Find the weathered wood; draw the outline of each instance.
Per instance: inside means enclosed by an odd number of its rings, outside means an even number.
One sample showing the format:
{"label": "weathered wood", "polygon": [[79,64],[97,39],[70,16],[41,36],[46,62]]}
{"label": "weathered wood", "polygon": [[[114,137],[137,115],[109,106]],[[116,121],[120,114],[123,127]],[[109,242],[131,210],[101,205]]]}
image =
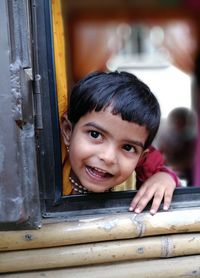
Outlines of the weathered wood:
{"label": "weathered wood", "polygon": [[132,260],[141,260],[189,255],[194,254],[200,254],[200,233],[192,233],[190,234],[171,235],[150,237],[139,239],[120,240],[102,243],[84,244],[71,246],[52,248],[37,249],[21,251],[0,252],[0,272],[12,272],[32,270],[48,269],[86,265],[117,262]]}
{"label": "weathered wood", "polygon": [[83,217],[77,220],[57,223],[44,224],[40,230],[12,231],[0,232],[0,251],[27,249],[69,245],[83,243],[106,241],[120,239],[143,237],[151,235],[157,235],[178,233],[195,232],[200,231],[200,208],[188,208],[186,209],[181,209],[168,212],[159,212],[153,216],[147,212],[139,214],[129,212],[125,213],[97,216]]}
{"label": "weathered wood", "polygon": [[200,262],[200,256],[186,256],[182,257],[163,259],[151,260],[135,262],[126,262],[100,265],[96,266],[79,267],[67,268],[68,269],[49,270],[33,272],[23,273],[7,274],[1,275],[1,278],[39,278],[43,277],[50,278],[91,278],[134,278],[132,277],[141,278],[178,278],[189,278],[193,277],[198,278],[200,277],[200,270],[199,266]]}

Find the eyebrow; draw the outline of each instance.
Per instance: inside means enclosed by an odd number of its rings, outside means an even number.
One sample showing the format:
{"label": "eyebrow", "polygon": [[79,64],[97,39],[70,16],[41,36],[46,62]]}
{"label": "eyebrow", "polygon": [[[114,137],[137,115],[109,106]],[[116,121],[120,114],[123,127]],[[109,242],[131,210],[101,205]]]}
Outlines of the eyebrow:
{"label": "eyebrow", "polygon": [[[108,131],[103,128],[103,127],[99,125],[94,122],[89,122],[87,123],[83,126],[89,127],[93,127],[97,129],[106,134],[108,134]],[[140,141],[125,139],[125,142],[126,140],[128,144],[132,145],[136,145],[142,148],[143,150],[144,148],[144,144]]]}

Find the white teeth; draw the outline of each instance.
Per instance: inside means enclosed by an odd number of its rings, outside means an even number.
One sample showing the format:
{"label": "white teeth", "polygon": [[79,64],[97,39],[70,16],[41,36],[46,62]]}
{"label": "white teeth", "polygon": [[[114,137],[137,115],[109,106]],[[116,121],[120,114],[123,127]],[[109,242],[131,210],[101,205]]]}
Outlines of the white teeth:
{"label": "white teeth", "polygon": [[95,167],[92,168],[95,169],[97,171],[102,173],[106,173],[106,171],[100,169]]}

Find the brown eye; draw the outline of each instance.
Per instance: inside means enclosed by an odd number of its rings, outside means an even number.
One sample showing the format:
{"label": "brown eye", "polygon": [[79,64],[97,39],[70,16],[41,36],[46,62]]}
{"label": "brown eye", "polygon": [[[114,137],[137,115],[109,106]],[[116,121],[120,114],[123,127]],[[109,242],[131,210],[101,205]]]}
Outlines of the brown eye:
{"label": "brown eye", "polygon": [[135,152],[136,151],[134,147],[131,145],[127,144],[123,146],[123,149],[127,151],[128,152]]}
{"label": "brown eye", "polygon": [[100,137],[101,135],[99,132],[95,131],[90,131],[90,136],[96,139]]}

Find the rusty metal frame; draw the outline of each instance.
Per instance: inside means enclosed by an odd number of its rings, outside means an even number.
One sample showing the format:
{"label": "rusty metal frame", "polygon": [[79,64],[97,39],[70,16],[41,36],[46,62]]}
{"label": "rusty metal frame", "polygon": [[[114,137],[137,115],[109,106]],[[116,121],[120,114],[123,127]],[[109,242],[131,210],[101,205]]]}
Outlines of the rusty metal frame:
{"label": "rusty metal frame", "polygon": [[29,15],[30,7],[30,1],[22,0],[20,1],[4,0],[0,2],[0,9],[1,13],[0,20],[0,51],[0,73],[1,71],[0,80],[1,84],[0,95],[1,99],[0,104],[0,113],[1,117],[0,126],[0,209],[0,229],[11,229],[39,227],[41,224],[41,218],[39,198],[38,179],[36,162],[35,139],[34,116],[33,100],[31,42],[30,19]]}

